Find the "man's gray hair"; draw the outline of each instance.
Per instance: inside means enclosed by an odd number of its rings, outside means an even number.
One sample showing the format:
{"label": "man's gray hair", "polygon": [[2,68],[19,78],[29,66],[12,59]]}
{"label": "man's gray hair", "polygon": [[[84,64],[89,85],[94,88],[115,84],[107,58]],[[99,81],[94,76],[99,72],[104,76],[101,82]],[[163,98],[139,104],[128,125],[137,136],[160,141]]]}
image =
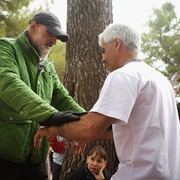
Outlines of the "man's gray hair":
{"label": "man's gray hair", "polygon": [[100,34],[99,35],[99,40],[98,42],[101,47],[102,45],[102,43],[109,43],[116,39],[116,38],[120,38],[120,39],[124,44],[127,48],[137,53],[140,51],[141,38],[140,37],[139,33],[138,33],[132,28],[126,25],[120,24],[109,24],[104,31]]}

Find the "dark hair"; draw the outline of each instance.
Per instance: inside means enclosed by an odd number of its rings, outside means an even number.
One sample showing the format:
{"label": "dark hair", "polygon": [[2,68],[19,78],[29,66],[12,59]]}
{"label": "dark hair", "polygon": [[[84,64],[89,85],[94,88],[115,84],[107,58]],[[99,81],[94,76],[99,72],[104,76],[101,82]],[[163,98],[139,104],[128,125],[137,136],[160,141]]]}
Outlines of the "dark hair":
{"label": "dark hair", "polygon": [[101,157],[99,158],[103,159],[107,161],[108,160],[108,156],[106,150],[100,146],[95,146],[97,147],[94,147],[89,151],[88,156],[94,155],[92,154],[95,153],[95,157]]}

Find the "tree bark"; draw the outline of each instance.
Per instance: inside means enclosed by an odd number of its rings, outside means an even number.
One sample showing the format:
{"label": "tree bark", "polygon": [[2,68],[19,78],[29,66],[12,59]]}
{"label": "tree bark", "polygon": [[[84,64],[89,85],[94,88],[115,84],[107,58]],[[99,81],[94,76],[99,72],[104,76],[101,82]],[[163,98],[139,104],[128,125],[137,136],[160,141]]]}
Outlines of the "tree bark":
{"label": "tree bark", "polygon": [[[98,36],[105,28],[109,23],[112,23],[112,0],[67,0],[67,32],[71,39],[67,42],[66,51],[66,66],[64,80],[64,85],[68,90],[70,94],[85,110],[89,111],[97,100],[102,86],[106,77],[108,72],[101,61],[102,58],[100,48],[98,44]],[[70,150],[71,146],[71,141],[68,140],[66,144],[67,144],[60,180],[65,179],[66,175],[70,172],[75,168],[82,165],[85,161],[87,153],[91,147],[96,145],[100,145],[107,150],[109,156],[108,169],[113,173],[117,165],[117,160],[113,140],[99,140],[91,143],[87,145],[85,152],[78,155],[73,154]]]}
{"label": "tree bark", "polygon": [[64,80],[64,84],[68,89],[70,93],[74,98],[81,106],[86,108],[86,110],[91,110],[92,106],[96,101],[99,95],[100,89],[102,86],[105,78],[107,74],[107,70],[106,70],[101,62],[101,56],[100,49],[98,45],[98,36],[102,31],[112,20],[112,0],[67,0],[67,32],[71,39],[67,42],[66,57],[66,67]]}

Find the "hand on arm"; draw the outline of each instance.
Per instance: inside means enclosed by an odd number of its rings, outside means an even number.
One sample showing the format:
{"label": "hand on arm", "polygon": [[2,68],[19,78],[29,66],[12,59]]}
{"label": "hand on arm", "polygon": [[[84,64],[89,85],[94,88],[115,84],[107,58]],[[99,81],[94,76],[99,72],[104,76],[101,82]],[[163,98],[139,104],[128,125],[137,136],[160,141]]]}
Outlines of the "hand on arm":
{"label": "hand on arm", "polygon": [[107,130],[115,121],[114,119],[110,118],[98,113],[88,113],[88,114],[81,117],[79,121],[75,121],[68,123],[66,123],[62,125],[57,127],[53,127],[45,128],[38,130],[34,138],[34,145],[37,146],[39,145],[39,141],[41,137],[42,136],[46,136],[49,138],[53,137],[53,138],[58,135],[59,135],[65,138],[65,139],[69,139],[79,141],[90,142],[103,137],[104,134]]}
{"label": "hand on arm", "polygon": [[61,125],[65,123],[79,120],[82,115],[86,114],[86,112],[78,113],[80,112],[67,111],[63,111],[65,112],[60,111],[60,112],[55,113],[46,120],[42,122],[40,122],[40,125],[45,126],[57,126]]}

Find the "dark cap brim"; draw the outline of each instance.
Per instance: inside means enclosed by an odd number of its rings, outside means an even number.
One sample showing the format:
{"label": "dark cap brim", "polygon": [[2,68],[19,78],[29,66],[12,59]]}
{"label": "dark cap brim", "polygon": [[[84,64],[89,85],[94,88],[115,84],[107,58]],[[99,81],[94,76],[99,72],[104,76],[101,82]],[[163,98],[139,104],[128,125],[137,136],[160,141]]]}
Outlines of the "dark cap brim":
{"label": "dark cap brim", "polygon": [[58,27],[46,26],[50,33],[56,36],[57,36],[57,38],[63,42],[64,42],[68,41],[69,37],[69,36]]}

